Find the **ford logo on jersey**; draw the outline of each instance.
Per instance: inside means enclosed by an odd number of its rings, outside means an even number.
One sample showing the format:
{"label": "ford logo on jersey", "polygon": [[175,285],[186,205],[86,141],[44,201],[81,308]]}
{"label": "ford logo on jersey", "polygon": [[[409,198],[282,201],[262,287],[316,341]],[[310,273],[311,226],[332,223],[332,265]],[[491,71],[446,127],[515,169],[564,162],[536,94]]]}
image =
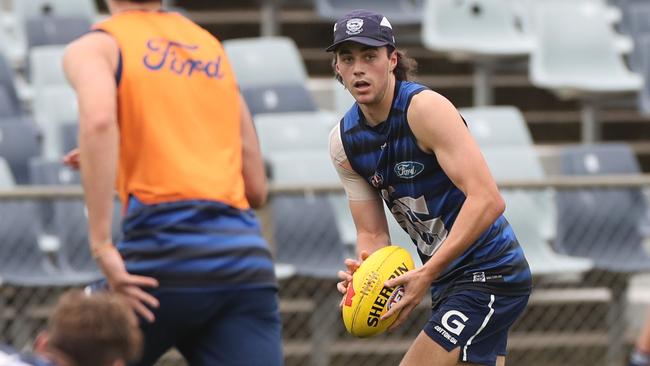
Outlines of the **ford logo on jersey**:
{"label": "ford logo on jersey", "polygon": [[395,165],[394,170],[395,174],[399,177],[403,179],[409,179],[413,178],[419,174],[424,170],[424,166],[422,163],[411,161],[405,161],[399,163]]}

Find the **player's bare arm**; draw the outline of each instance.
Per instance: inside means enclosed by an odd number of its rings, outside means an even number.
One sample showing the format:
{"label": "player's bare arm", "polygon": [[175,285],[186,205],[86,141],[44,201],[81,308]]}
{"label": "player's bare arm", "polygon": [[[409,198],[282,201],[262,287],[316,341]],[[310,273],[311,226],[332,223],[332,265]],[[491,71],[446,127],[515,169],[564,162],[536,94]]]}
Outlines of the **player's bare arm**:
{"label": "player's bare arm", "polygon": [[242,105],[241,122],[242,146],[242,166],[246,197],[252,208],[260,208],[266,203],[268,192],[267,181],[264,169],[264,165],[258,140],[251,115],[245,101],[242,96],[241,101]]}
{"label": "player's bare arm", "polygon": [[440,248],[424,266],[386,283],[390,288],[401,284],[405,286],[405,297],[383,316],[388,318],[392,313],[402,310],[398,320],[394,323],[393,328],[398,326],[407,318],[409,313],[421,300],[427,291],[432,281],[456,258],[468,249],[478,238],[504,211],[505,205],[480,151],[454,106],[447,99],[432,91],[424,91],[414,97],[408,111],[409,124],[421,149],[434,153],[440,165],[452,182],[465,194],[466,198],[448,237]]}
{"label": "player's bare arm", "polygon": [[149,320],[153,320],[153,314],[144,304],[155,307],[159,305],[157,300],[138,287],[157,287],[157,281],[152,278],[129,275],[126,271],[123,260],[111,241],[111,223],[114,203],[114,187],[119,149],[119,133],[117,121],[116,85],[115,76],[118,54],[118,46],[111,36],[98,32],[93,32],[72,43],[66,51],[64,58],[64,69],[67,77],[77,94],[79,109],[79,139],[80,149],[79,160],[89,223],[89,238],[91,250],[112,289],[127,296],[133,309]]}

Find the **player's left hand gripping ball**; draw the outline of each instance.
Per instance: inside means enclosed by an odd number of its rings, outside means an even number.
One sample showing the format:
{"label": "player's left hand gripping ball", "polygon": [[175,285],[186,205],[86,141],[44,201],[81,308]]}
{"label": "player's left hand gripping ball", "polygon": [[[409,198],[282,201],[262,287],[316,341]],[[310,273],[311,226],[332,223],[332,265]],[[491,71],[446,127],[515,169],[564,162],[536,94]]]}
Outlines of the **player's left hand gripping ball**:
{"label": "player's left hand gripping ball", "polygon": [[348,332],[358,337],[369,337],[377,335],[386,331],[398,317],[399,313],[394,314],[386,319],[380,319],[383,314],[394,304],[398,302],[403,294],[403,287],[399,286],[395,289],[383,286],[385,281],[401,275],[414,268],[414,263],[408,251],[399,246],[393,245],[382,248],[370,255],[354,273],[352,282],[348,287],[342,309],[342,315],[345,326]]}

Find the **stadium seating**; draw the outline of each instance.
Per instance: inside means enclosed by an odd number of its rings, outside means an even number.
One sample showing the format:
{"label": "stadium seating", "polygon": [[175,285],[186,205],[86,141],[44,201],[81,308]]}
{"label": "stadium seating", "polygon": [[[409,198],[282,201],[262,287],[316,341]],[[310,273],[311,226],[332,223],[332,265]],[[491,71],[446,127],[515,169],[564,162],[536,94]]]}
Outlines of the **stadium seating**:
{"label": "stadium seating", "polygon": [[481,148],[485,148],[505,146],[516,146],[520,147],[529,146],[533,146],[533,142],[525,120],[520,110],[512,106],[494,106],[488,107],[459,108],[459,112],[464,119],[472,135]]}
{"label": "stadium seating", "polygon": [[[250,87],[265,86],[283,84],[295,84],[306,85],[307,79],[307,73],[297,46],[292,39],[285,37],[267,37],[263,38],[246,38],[229,40],[222,42],[236,74],[238,83],[242,89]],[[274,57],[265,57],[272,54]]]}
{"label": "stadium seating", "polygon": [[[558,191],[556,200],[558,212],[557,247],[560,251],[569,255],[591,258],[597,268],[617,273],[631,273],[645,271],[650,271],[650,257],[643,247],[641,228],[645,223],[647,206],[642,194],[638,188],[592,188],[586,189]],[[633,153],[627,145],[619,144],[605,144],[568,147],[561,154],[563,174],[572,175],[638,174],[640,170]]]}
{"label": "stadium seating", "polygon": [[468,2],[452,0],[426,0],[423,12],[422,41],[427,48],[434,50],[480,56],[507,56],[526,55],[530,53],[533,47],[533,40],[530,35],[526,33],[522,27],[521,21],[511,2],[506,0],[480,0]]}
{"label": "stadium seating", "polygon": [[336,115],[340,120],[351,107],[355,101],[355,100],[347,89],[337,81],[333,79],[334,101],[334,106],[333,110],[335,111]]}
{"label": "stadium seating", "polygon": [[54,85],[52,86],[44,86],[35,90],[33,111],[35,120],[41,128],[44,133],[43,146],[43,150],[44,157],[53,160],[60,158],[67,151],[63,146],[63,140],[62,129],[65,124],[76,123],[78,119],[78,110],[76,97],[73,89],[67,85]]}
{"label": "stadium seating", "polygon": [[21,110],[22,110],[20,102],[18,98],[14,82],[14,73],[10,66],[8,61],[4,54],[0,53],[0,117],[17,117],[21,115]]}
{"label": "stadium seating", "polygon": [[392,23],[397,24],[417,24],[421,22],[422,0],[315,0],[316,13],[323,18],[331,20],[336,20],[352,10],[359,9],[369,9],[380,13],[389,18]]}
{"label": "stadium seating", "polygon": [[424,5],[422,27],[422,41],[426,48],[435,51],[446,52],[454,57],[470,59],[474,61],[475,78],[474,93],[474,106],[489,105],[493,103],[493,99],[490,80],[496,57],[527,56],[533,48],[533,41],[530,35],[524,29],[520,18],[514,7],[514,2],[506,0],[489,0],[467,1],[445,0],[427,0]]}
{"label": "stadium seating", "polygon": [[[58,260],[57,247],[50,247],[39,241],[40,229],[39,221],[35,220],[37,208],[33,201],[17,200],[13,201],[4,201],[0,208],[0,232],[4,233],[0,244],[0,285],[8,285],[29,287],[42,286],[67,286],[85,284],[97,278],[89,274],[75,273],[61,270]],[[0,188],[5,189],[11,188],[13,184],[7,164],[4,159],[0,158]]]}
{"label": "stadium seating", "polygon": [[40,139],[41,138],[39,129],[33,123],[20,119],[14,119],[13,121],[5,120],[0,124],[0,157],[3,157],[9,165],[14,178],[17,184],[29,184],[29,160],[34,157],[40,156],[41,152]]}
{"label": "stadium seating", "polygon": [[[89,252],[87,228],[86,209],[81,199],[56,199],[45,203],[50,204],[51,217],[45,217],[42,227],[48,234],[52,235],[61,243],[60,256],[60,266],[66,270],[84,273],[94,273],[98,280],[101,276],[98,269]],[[80,185],[80,173],[70,169],[58,161],[50,161],[42,159],[33,159],[30,163],[30,179],[33,184],[42,185]],[[120,211],[119,206],[116,202],[113,218],[113,226],[112,231],[115,243],[120,239]]]}
{"label": "stadium seating", "polygon": [[548,1],[539,3],[535,8],[535,29],[537,44],[532,53],[529,74],[532,83],[537,87],[551,89],[564,98],[578,97],[582,99],[582,138],[586,143],[598,140],[600,135],[596,120],[596,103],[594,99],[605,95],[610,99],[614,93],[637,92],[642,86],[643,81],[641,77],[629,71],[616,47],[616,36],[606,17],[606,8],[597,2],[570,2]]}
{"label": "stadium seating", "polygon": [[37,90],[45,86],[60,85],[68,85],[63,70],[62,60],[65,50],[65,46],[59,45],[49,45],[47,46],[40,46],[32,48],[29,52],[29,75],[34,89]]}
{"label": "stadium seating", "polygon": [[284,113],[260,114],[255,117],[255,123],[260,142],[262,153],[265,156],[272,152],[287,150],[316,149],[327,154],[329,143],[329,132],[339,119],[331,113],[325,112],[295,112],[293,113]]}
{"label": "stadium seating", "polygon": [[91,23],[89,19],[81,17],[47,16],[28,18],[25,22],[25,29],[27,45],[28,49],[36,46],[53,45],[65,45],[73,41],[86,33],[90,30]]}
{"label": "stadium seating", "polygon": [[74,16],[83,17],[92,22],[97,17],[98,13],[95,1],[91,0],[31,0],[25,1],[17,0],[13,2],[13,12],[16,18],[20,21],[44,15],[63,16]]}
{"label": "stadium seating", "polygon": [[[582,274],[593,267],[590,260],[562,255],[554,252],[550,244],[555,240],[556,213],[553,201],[553,193],[550,189],[525,191],[521,190],[507,190],[502,189],[501,193],[506,203],[506,209],[505,216],[512,226],[521,245],[524,249],[533,275],[552,275],[557,276]],[[544,174],[540,162],[533,149],[529,146],[491,146],[483,149],[483,153],[493,176],[498,180],[511,179],[543,180]]]}
{"label": "stadium seating", "polygon": [[60,125],[61,143],[62,150],[65,154],[73,149],[78,147],[78,125],[77,121],[70,121],[66,122],[62,122]]}
{"label": "stadium seating", "polygon": [[[621,358],[624,348],[625,321],[615,321],[624,311],[627,301],[628,280],[630,275],[650,271],[650,256],[643,244],[642,227],[647,225],[647,205],[639,188],[585,188],[558,191],[556,198],[558,210],[557,249],[564,253],[591,259],[596,269],[603,271],[609,275],[608,285],[612,294],[612,298],[608,311],[608,356],[610,363]],[[561,152],[562,171],[568,175],[638,174],[640,170],[634,155],[629,146],[622,144],[568,146]]]}
{"label": "stadium seating", "polygon": [[302,84],[281,84],[279,85],[273,85],[254,87],[249,87],[242,89],[242,94],[252,115],[254,116],[261,113],[277,113],[292,112],[311,111],[315,112],[317,108],[314,101],[309,92]]}

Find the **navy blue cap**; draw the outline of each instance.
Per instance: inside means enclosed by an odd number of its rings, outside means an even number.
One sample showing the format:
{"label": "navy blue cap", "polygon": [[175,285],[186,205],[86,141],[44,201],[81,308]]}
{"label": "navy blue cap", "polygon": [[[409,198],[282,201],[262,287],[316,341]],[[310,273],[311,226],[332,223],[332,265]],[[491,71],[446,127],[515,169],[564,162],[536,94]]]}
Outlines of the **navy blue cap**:
{"label": "navy blue cap", "polygon": [[351,41],[374,47],[386,46],[388,45],[395,48],[395,40],[391,24],[386,17],[378,13],[366,10],[360,9],[346,14],[334,24],[334,42],[325,50],[329,52],[334,51],[342,42]]}

